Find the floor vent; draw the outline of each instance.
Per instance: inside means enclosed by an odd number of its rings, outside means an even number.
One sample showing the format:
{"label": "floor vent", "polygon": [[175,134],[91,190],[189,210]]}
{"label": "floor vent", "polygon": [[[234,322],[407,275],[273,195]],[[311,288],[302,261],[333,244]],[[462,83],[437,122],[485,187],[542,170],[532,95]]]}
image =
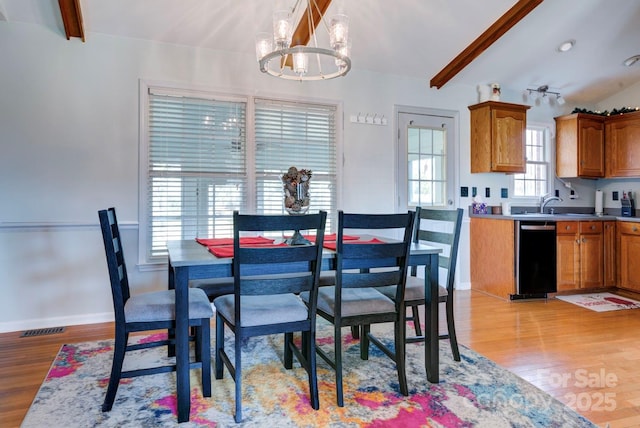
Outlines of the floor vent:
{"label": "floor vent", "polygon": [[23,332],[20,337],[30,337],[46,335],[62,333],[65,329],[65,327],[56,327],[52,328],[48,328],[29,330]]}

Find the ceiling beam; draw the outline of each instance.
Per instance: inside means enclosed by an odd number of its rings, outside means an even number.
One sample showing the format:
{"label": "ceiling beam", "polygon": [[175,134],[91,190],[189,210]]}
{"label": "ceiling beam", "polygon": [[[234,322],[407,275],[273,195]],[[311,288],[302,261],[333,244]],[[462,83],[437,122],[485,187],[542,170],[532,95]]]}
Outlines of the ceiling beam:
{"label": "ceiling beam", "polygon": [[[299,22],[292,36],[291,48],[292,47],[300,45],[306,46],[309,42],[313,33],[316,29],[329,6],[332,0],[311,0],[301,17]],[[291,68],[293,67],[291,55],[288,55],[285,61],[285,65]],[[311,13],[312,21],[313,26],[308,22],[308,17]],[[309,29],[311,25],[313,28]]]}
{"label": "ceiling beam", "polygon": [[72,37],[82,38],[83,43],[85,40],[85,36],[84,32],[82,14],[80,4],[80,0],[58,0],[66,35],[67,41]]}
{"label": "ceiling beam", "polygon": [[430,80],[430,87],[436,87],[439,89],[461,71],[483,52],[487,49],[510,29],[526,16],[544,0],[519,0],[516,4],[503,15],[437,74]]}

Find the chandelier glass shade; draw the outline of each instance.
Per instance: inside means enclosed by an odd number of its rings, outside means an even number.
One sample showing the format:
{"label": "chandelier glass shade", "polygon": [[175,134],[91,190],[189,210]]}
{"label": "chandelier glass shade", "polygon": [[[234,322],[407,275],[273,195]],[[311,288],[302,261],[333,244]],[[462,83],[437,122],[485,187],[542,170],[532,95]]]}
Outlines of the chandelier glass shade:
{"label": "chandelier glass shade", "polygon": [[[349,18],[342,14],[335,15],[327,24],[315,0],[297,0],[291,11],[285,10],[276,11],[273,16],[273,33],[259,33],[256,37],[256,55],[259,65],[260,71],[279,78],[302,81],[321,80],[326,80],[346,75],[351,68],[349,30]],[[291,46],[294,33],[294,20],[299,15],[300,23],[297,31],[306,25],[310,41],[305,45],[299,44]],[[326,42],[326,47],[321,47],[318,42],[318,36],[316,28],[322,26],[327,34],[322,34],[321,41]],[[314,20],[314,11],[319,18]],[[306,10],[301,12],[302,6],[306,6]]]}

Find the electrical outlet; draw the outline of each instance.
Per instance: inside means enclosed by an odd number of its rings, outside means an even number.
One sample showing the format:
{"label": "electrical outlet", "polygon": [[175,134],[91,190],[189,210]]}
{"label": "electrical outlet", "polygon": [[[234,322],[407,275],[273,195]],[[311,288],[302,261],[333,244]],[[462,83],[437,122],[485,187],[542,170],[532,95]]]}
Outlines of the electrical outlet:
{"label": "electrical outlet", "polygon": [[477,187],[472,187],[472,197],[476,197],[477,195]]}
{"label": "electrical outlet", "polygon": [[[559,197],[560,196],[559,189],[555,189],[555,197]],[[572,193],[573,195],[573,190]]]}
{"label": "electrical outlet", "polygon": [[488,198],[490,197],[490,188],[488,187],[486,188],[485,189],[485,197]]}
{"label": "electrical outlet", "polygon": [[469,190],[468,187],[464,186],[462,186],[460,190],[461,197],[468,197]]}

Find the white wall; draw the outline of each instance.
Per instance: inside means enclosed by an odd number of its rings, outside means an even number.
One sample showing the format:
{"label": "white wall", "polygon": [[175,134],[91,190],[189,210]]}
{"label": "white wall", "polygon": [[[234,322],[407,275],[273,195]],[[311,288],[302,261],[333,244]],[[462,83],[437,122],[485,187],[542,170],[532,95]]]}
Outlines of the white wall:
{"label": "white wall", "polygon": [[[260,74],[253,55],[243,55],[92,34],[88,34],[86,44],[76,40],[67,41],[62,35],[34,25],[2,22],[0,26],[0,80],[2,87],[0,127],[0,270],[3,274],[0,308],[0,331],[104,321],[112,318],[112,305],[96,211],[113,205],[118,209],[131,281],[135,290],[166,288],[166,271],[141,269],[137,266],[139,79],[143,79],[234,93],[338,101],[342,102],[345,116],[342,210],[395,211],[395,164],[396,136],[393,118],[394,106],[399,105],[458,111],[460,123],[455,204],[466,210],[472,198],[459,198],[459,186],[492,187],[490,204],[499,205],[500,187],[508,187],[509,177],[502,174],[469,174],[469,114],[467,106],[477,102],[476,88],[448,84],[442,90],[429,89],[428,78],[414,79],[359,70],[356,63],[347,77],[325,82],[285,82]],[[468,224],[464,225],[460,251],[459,282],[461,288],[469,286]],[[389,120],[389,126],[368,126],[349,123],[349,115],[361,112],[384,114]],[[528,121],[553,125],[553,116],[561,113],[548,107],[535,107],[529,110]],[[522,102],[520,94],[503,93],[503,101]]]}

